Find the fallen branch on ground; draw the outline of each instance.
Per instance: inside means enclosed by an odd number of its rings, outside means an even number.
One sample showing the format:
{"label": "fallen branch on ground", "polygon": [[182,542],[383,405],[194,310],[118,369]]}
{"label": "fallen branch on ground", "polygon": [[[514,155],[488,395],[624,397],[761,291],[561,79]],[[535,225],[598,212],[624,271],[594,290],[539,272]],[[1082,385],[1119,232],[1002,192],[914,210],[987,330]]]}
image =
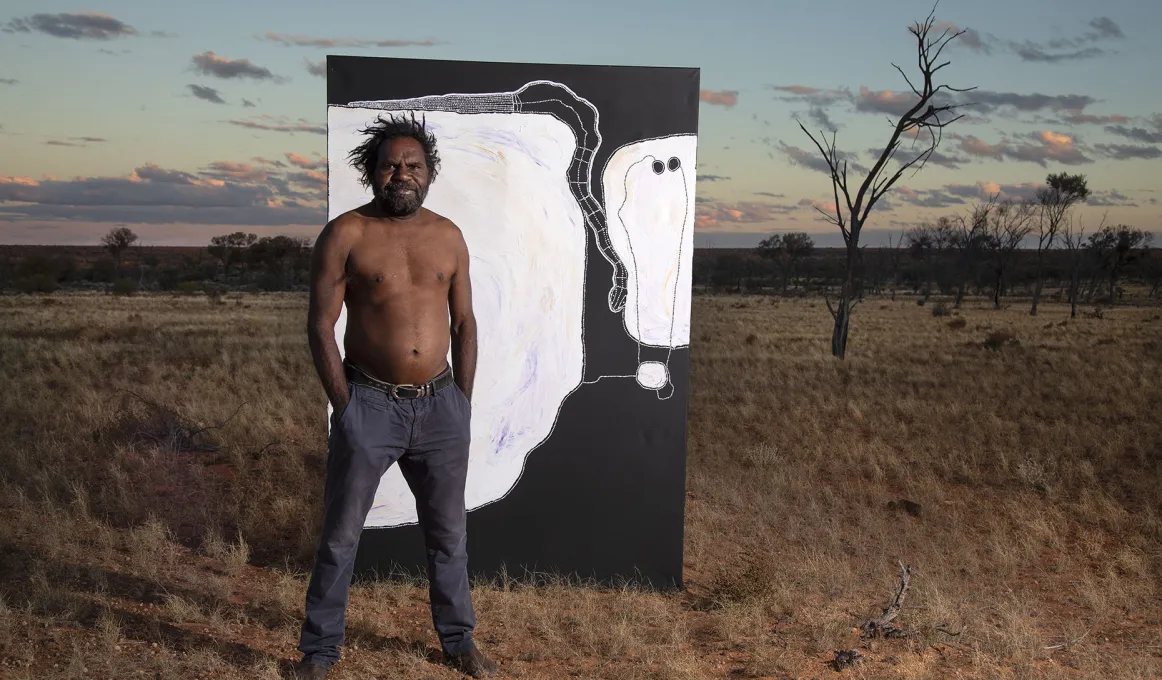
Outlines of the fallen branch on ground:
{"label": "fallen branch on ground", "polygon": [[912,568],[900,562],[901,574],[901,580],[889,605],[883,610],[883,614],[880,618],[867,621],[860,626],[863,638],[876,637],[899,637],[907,634],[903,631],[896,628],[893,622],[899,614],[909,587]]}

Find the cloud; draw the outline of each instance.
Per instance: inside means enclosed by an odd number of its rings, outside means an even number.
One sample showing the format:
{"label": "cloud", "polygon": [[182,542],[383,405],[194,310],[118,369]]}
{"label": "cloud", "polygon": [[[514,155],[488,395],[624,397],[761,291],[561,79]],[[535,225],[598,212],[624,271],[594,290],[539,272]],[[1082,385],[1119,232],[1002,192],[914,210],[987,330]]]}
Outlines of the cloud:
{"label": "cloud", "polygon": [[1037,183],[1007,184],[979,181],[973,184],[947,184],[935,189],[917,189],[904,185],[896,185],[889,194],[898,201],[922,208],[943,209],[966,204],[970,201],[987,200],[993,195],[997,195],[999,200],[1010,199],[1020,201],[1034,200],[1037,190],[1044,185]]}
{"label": "cloud", "polygon": [[960,150],[971,156],[1001,160],[1009,159],[1030,162],[1046,167],[1051,162],[1072,165],[1094,162],[1077,145],[1074,136],[1047,130],[1043,130],[1019,137],[1017,142],[1003,141],[996,144],[991,144],[973,136],[961,137]]}
{"label": "cloud", "polygon": [[884,113],[896,116],[900,116],[909,110],[919,98],[912,92],[897,92],[889,90],[873,91],[865,86],[861,86],[855,104],[855,111],[870,113]]}
{"label": "cloud", "polygon": [[63,13],[54,14],[40,13],[10,20],[3,30],[10,33],[19,32],[37,32],[60,38],[79,40],[109,40],[125,36],[139,35],[138,30],[106,14],[93,12]]}
{"label": "cloud", "polygon": [[1105,54],[1106,50],[1096,47],[1090,47],[1069,52],[1051,53],[1032,43],[1027,43],[1023,45],[1014,47],[1014,51],[1025,61],[1054,63],[1064,61],[1087,59]]}
{"label": "cloud", "polygon": [[1107,17],[1100,17],[1090,21],[1090,26],[1095,29],[1097,38],[1124,38],[1124,34],[1118,25],[1112,20]]}
{"label": "cloud", "polygon": [[797,203],[798,207],[805,208],[810,208],[815,212],[821,211],[829,215],[835,215],[837,211],[837,207],[835,201],[820,201],[808,198],[803,198]]}
{"label": "cloud", "polygon": [[1138,207],[1138,203],[1118,190],[1114,189],[1106,191],[1093,191],[1086,201],[1087,205],[1103,207]]}
{"label": "cloud", "polygon": [[753,192],[757,195],[775,198],[785,198],[785,194],[762,191],[760,192]]}
{"label": "cloud", "polygon": [[1099,124],[1104,125],[1114,123],[1124,123],[1129,121],[1129,117],[1118,114],[1101,115],[1091,114],[1086,114],[1079,111],[1069,111],[1061,118],[1064,123],[1072,125],[1083,124]]}
{"label": "cloud", "polygon": [[196,173],[163,168],[151,163],[138,167],[128,176],[76,178],[69,180],[0,177],[0,220],[77,220],[94,222],[228,224],[276,225],[283,224],[322,224],[325,216],[326,174],[316,170],[296,169],[288,172],[230,161],[216,161]]}
{"label": "cloud", "polygon": [[[906,146],[902,143],[895,153],[894,160],[900,164],[905,164],[917,158],[927,152],[930,141]],[[962,165],[970,161],[967,159],[942,153],[938,150],[934,150],[928,156],[925,163],[954,169],[958,169]],[[871,147],[866,151],[873,161],[879,158],[884,148]]]}
{"label": "cloud", "polygon": [[1120,160],[1133,159],[1154,159],[1162,157],[1162,151],[1158,147],[1141,145],[1095,144],[1094,149],[1102,155],[1108,158]]}
{"label": "cloud", "polygon": [[[1061,117],[1058,122],[1072,124],[1105,124],[1126,122],[1128,117],[1117,114],[1100,115],[1086,113],[1086,109],[1098,101],[1092,96],[1080,94],[1051,95],[1040,93],[1020,93],[985,90],[973,90],[965,93],[940,92],[932,102],[938,106],[949,105],[959,107],[955,113],[980,117],[992,114],[1011,115],[1026,113],[1053,113]],[[769,86],[780,93],[777,100],[806,103],[809,110],[796,116],[807,118],[829,130],[838,129],[832,114],[838,108],[864,114],[899,116],[906,112],[917,100],[916,94],[906,90],[874,90],[862,85],[856,94],[846,89],[823,89],[800,85]]]}
{"label": "cloud", "polygon": [[85,147],[90,143],[99,143],[107,141],[105,138],[86,136],[71,137],[66,140],[56,139],[50,139],[45,142],[46,145],[68,147]]}
{"label": "cloud", "polygon": [[1112,125],[1104,128],[1106,132],[1127,138],[1136,141],[1152,144],[1162,143],[1162,113],[1158,113],[1149,118],[1146,122],[1150,129],[1143,127],[1130,127],[1123,125]]}
{"label": "cloud", "polygon": [[285,155],[290,164],[303,169],[311,170],[321,168],[325,168],[328,161],[324,158],[313,160],[293,152],[287,152]]}
{"label": "cloud", "polygon": [[255,65],[247,59],[228,59],[217,56],[212,50],[193,55],[192,60],[195,70],[204,74],[224,79],[243,78],[249,78],[257,80],[268,80],[281,83],[284,79],[272,73],[269,69]]}
{"label": "cloud", "polygon": [[963,28],[948,22],[938,22],[933,26],[934,31],[942,33],[946,30],[951,34],[963,31],[951,44],[955,46],[961,46],[971,51],[986,54],[991,54],[993,50],[993,41],[982,36],[977,30],[967,27]]}
{"label": "cloud", "polygon": [[749,202],[729,203],[713,200],[699,201],[696,205],[695,229],[713,228],[725,224],[744,224],[768,222],[786,219],[786,215],[800,211],[799,205],[779,204],[764,202]]}
{"label": "cloud", "polygon": [[210,102],[220,104],[227,103],[221,97],[219,93],[216,89],[195,84],[189,84],[188,87],[193,95],[197,98]]}
{"label": "cloud", "polygon": [[939,189],[917,190],[904,185],[896,185],[891,191],[898,201],[919,207],[939,209],[965,203],[964,198],[947,191]]}
{"label": "cloud", "polygon": [[256,105],[252,102],[246,98],[242,99],[242,106],[245,108],[255,107]]}
{"label": "cloud", "polygon": [[245,163],[226,161],[217,161],[209,164],[206,170],[202,172],[203,177],[250,182],[265,182],[269,177],[270,172]]}
{"label": "cloud", "polygon": [[0,78],[0,84],[9,85],[14,85],[20,82],[16,79],[4,78]]}
{"label": "cloud", "polygon": [[145,165],[135,169],[134,175],[137,179],[154,182],[162,182],[188,184],[193,184],[197,179],[196,175],[182,171],[164,169],[152,163],[146,163]]}
{"label": "cloud", "polygon": [[696,181],[701,182],[714,182],[727,180],[731,179],[729,177],[717,175],[709,174],[701,174],[696,176]]}
{"label": "cloud", "polygon": [[1044,43],[1029,41],[1018,42],[1010,41],[1007,46],[1025,61],[1036,62],[1054,63],[1088,59],[1109,53],[1108,49],[1094,46],[1094,43],[1124,38],[1124,34],[1119,26],[1109,17],[1099,17],[1090,21],[1088,25],[1092,30],[1073,38],[1056,38]]}
{"label": "cloud", "polygon": [[[831,172],[827,162],[815,152],[811,152],[779,141],[779,148],[793,164],[821,172],[830,176]],[[849,172],[867,173],[870,169],[855,161],[855,155],[839,151],[836,155],[841,162],[847,161]]]}
{"label": "cloud", "polygon": [[770,85],[770,89],[780,92],[785,92],[790,94],[780,97],[780,99],[793,101],[802,98],[819,105],[828,105],[838,101],[851,100],[852,96],[849,90],[841,89],[825,89],[802,85],[794,84],[792,85]]}
{"label": "cloud", "polygon": [[300,118],[296,121],[291,121],[285,117],[275,117],[265,114],[256,119],[248,120],[235,119],[224,121],[234,125],[252,129],[290,133],[306,132],[325,135],[327,131],[325,125],[320,125]]}
{"label": "cloud", "polygon": [[312,61],[310,59],[304,58],[307,72],[311,75],[324,78],[326,77],[326,60]]}
{"label": "cloud", "polygon": [[969,135],[962,138],[959,147],[964,152],[977,157],[993,158],[999,160],[1003,159],[1005,151],[1004,144],[995,145],[991,145],[972,135]]}
{"label": "cloud", "polygon": [[257,39],[274,42],[286,46],[336,48],[334,47],[355,47],[359,48],[372,47],[431,47],[442,43],[431,39],[421,40],[379,40],[348,38],[324,38],[301,35],[279,33],[268,31],[261,36],[253,36]]}
{"label": "cloud", "polygon": [[1010,92],[998,92],[986,90],[975,90],[964,94],[963,103],[972,103],[977,110],[990,112],[1007,107],[1023,112],[1035,112],[1044,110],[1061,111],[1081,111],[1096,101],[1092,96],[1071,94],[1063,95],[1049,95],[1038,93],[1023,94]]}
{"label": "cloud", "polygon": [[1094,45],[1097,43],[1125,38],[1119,25],[1108,17],[1098,17],[1087,23],[1091,30],[1072,37],[1061,37],[1042,42],[1027,40],[1006,40],[968,28],[962,29],[955,25],[946,22],[937,25],[937,30],[966,31],[951,44],[984,54],[999,52],[1014,53],[1024,61],[1047,63],[1065,62],[1092,58],[1107,54],[1110,50]]}
{"label": "cloud", "polygon": [[699,94],[700,101],[709,104],[722,106],[728,108],[734,107],[737,103],[738,99],[738,91],[721,91],[701,90]]}

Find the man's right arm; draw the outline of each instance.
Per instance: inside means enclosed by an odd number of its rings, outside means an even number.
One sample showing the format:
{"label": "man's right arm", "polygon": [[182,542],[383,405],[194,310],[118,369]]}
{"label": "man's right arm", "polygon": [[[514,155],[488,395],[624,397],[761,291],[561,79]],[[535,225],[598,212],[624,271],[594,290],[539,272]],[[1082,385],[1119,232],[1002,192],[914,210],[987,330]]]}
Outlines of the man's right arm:
{"label": "man's right arm", "polygon": [[346,288],[346,264],[353,234],[352,223],[343,224],[338,217],[326,225],[317,239],[312,252],[307,332],[315,367],[331,405],[337,413],[344,408],[350,399],[341,357],[334,330],[343,307]]}

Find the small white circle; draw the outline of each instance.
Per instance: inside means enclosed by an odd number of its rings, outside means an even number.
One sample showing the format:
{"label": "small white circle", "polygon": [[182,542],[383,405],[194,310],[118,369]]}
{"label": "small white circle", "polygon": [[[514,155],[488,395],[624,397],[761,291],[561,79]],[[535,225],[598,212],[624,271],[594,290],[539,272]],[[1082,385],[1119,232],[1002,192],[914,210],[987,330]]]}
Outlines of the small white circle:
{"label": "small white circle", "polygon": [[669,379],[667,366],[660,362],[643,362],[638,368],[636,375],[636,379],[639,385],[648,389],[659,389],[666,385]]}

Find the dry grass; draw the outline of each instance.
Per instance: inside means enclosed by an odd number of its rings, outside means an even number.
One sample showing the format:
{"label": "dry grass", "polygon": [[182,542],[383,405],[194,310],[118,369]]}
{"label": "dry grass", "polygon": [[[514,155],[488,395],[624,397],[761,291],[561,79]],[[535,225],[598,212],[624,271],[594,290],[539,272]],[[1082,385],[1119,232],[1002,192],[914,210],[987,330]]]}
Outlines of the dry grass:
{"label": "dry grass", "polygon": [[[1162,323],[1156,309],[1117,308],[1069,321],[1067,306],[1043,305],[1039,317],[969,299],[950,321],[908,301],[870,300],[856,310],[847,362],[829,357],[829,317],[821,300],[695,298],[686,541],[686,593],[667,595],[557,581],[534,588],[509,579],[475,587],[480,640],[516,678],[778,678],[827,676],[835,649],[858,649],[867,660],[844,673],[857,677],[1144,678],[1162,675],[1162,481],[1158,406],[1162,401]],[[297,295],[226,296],[219,306],[202,297],[67,295],[0,298],[0,407],[6,446],[0,473],[0,678],[102,678],[141,673],[158,678],[275,678],[294,651],[317,530],[325,434],[323,402],[302,331],[306,299]],[[356,583],[348,620],[349,643],[335,677],[454,678],[440,667],[423,582]],[[896,582],[898,560],[915,566],[912,589],[897,623],[910,634],[898,639],[861,641],[856,626],[881,612]]]}

